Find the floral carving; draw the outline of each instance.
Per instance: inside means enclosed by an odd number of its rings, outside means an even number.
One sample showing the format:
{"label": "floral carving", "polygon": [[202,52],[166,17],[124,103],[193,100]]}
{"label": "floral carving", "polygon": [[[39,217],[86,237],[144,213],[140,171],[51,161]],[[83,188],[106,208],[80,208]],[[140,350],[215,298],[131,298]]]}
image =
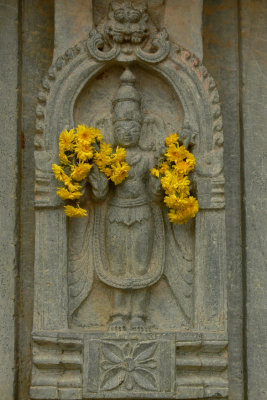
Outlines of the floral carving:
{"label": "floral carving", "polygon": [[134,345],[128,342],[121,344],[116,344],[109,342],[105,342],[101,345],[103,358],[101,364],[101,369],[103,372],[100,388],[103,390],[112,390],[118,388],[122,385],[128,390],[132,390],[136,386],[149,391],[153,391],[157,390],[157,362],[154,357],[157,349],[158,344],[155,342],[142,342]]}

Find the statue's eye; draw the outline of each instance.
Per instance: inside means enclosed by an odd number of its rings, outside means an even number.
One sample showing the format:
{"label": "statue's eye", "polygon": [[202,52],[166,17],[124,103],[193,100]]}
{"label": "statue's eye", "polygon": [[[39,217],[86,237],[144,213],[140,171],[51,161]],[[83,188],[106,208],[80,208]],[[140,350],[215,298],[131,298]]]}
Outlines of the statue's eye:
{"label": "statue's eye", "polygon": [[132,23],[136,23],[140,21],[141,15],[141,13],[139,11],[135,10],[131,10],[129,13],[128,17],[130,22]]}
{"label": "statue's eye", "polygon": [[117,21],[121,23],[125,22],[125,14],[124,10],[120,9],[119,9],[114,12],[114,16]]}

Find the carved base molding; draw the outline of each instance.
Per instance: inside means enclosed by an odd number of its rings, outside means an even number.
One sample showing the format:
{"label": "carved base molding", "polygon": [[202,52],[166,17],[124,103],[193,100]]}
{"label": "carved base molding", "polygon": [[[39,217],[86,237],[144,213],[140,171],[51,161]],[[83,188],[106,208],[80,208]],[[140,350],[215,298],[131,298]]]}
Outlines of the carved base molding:
{"label": "carved base molding", "polygon": [[33,335],[33,361],[32,384],[30,394],[32,400],[40,399],[45,400],[56,399],[61,400],[102,399],[106,398],[121,399],[160,399],[216,399],[227,398],[228,392],[227,365],[227,341],[224,336],[199,333],[118,333],[100,333],[38,332]]}

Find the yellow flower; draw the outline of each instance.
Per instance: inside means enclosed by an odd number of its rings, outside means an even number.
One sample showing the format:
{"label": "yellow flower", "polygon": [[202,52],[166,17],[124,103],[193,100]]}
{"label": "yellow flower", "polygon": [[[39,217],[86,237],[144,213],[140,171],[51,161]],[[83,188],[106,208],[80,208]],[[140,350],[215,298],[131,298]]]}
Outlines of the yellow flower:
{"label": "yellow flower", "polygon": [[159,168],[160,174],[165,174],[167,170],[168,172],[170,169],[170,165],[166,162],[162,162],[164,163],[160,164]]}
{"label": "yellow flower", "polygon": [[196,160],[194,155],[192,153],[188,152],[187,156],[186,161],[190,167],[190,171],[193,170],[196,164]]}
{"label": "yellow flower", "polygon": [[102,135],[100,130],[96,129],[95,130],[95,137],[96,141],[102,143],[103,137],[103,135]]}
{"label": "yellow flower", "polygon": [[169,211],[168,215],[170,222],[177,224],[182,224],[186,222],[184,215],[180,211],[174,210],[170,210],[170,213]]}
{"label": "yellow flower", "polygon": [[75,146],[75,150],[77,157],[80,161],[85,161],[89,160],[93,158],[93,148],[90,144],[80,141],[82,142],[77,142]]}
{"label": "yellow flower", "polygon": [[181,177],[178,181],[177,191],[180,197],[183,198],[189,196],[190,192],[190,181],[188,177],[186,175],[185,177]]}
{"label": "yellow flower", "polygon": [[94,156],[94,158],[95,162],[99,169],[103,172],[103,171],[107,166],[111,164],[112,160],[109,154],[108,156],[104,151],[100,150],[100,152],[96,152]]}
{"label": "yellow flower", "polygon": [[152,175],[159,178],[160,173],[159,169],[155,168],[154,168],[150,170]]}
{"label": "yellow flower", "polygon": [[121,162],[125,160],[126,154],[125,149],[123,148],[121,148],[117,146],[116,151],[114,154],[114,161]]}
{"label": "yellow flower", "polygon": [[161,182],[162,186],[166,193],[167,194],[175,194],[176,190],[177,191],[179,184],[181,178],[180,178],[175,174],[171,171],[166,171],[165,175],[161,178]]}
{"label": "yellow flower", "polygon": [[103,142],[102,144],[101,142],[100,149],[101,153],[105,153],[107,155],[111,155],[113,150],[112,149],[111,145],[105,142]]}
{"label": "yellow flower", "polygon": [[74,192],[70,192],[65,188],[60,188],[56,193],[61,199],[65,200],[69,199],[70,200],[74,200],[79,199],[82,195],[82,193],[78,191]]}
{"label": "yellow flower", "polygon": [[164,201],[169,210],[168,214],[170,222],[180,224],[187,222],[190,218],[194,218],[199,208],[197,199],[190,195],[190,181],[187,175],[194,169],[196,162],[194,155],[187,150],[184,146],[180,146],[178,142],[179,138],[178,134],[173,134],[165,139],[166,149],[164,156],[165,160],[157,167],[151,170],[152,175],[160,177],[160,181],[165,193]]}
{"label": "yellow flower", "polygon": [[66,173],[63,177],[62,182],[67,186],[71,183],[71,179]]}
{"label": "yellow flower", "polygon": [[117,185],[123,181],[128,175],[128,172],[130,168],[128,164],[125,162],[121,163],[117,163],[111,166],[112,170],[112,175],[111,173],[110,179]]}
{"label": "yellow flower", "polygon": [[177,144],[179,139],[179,137],[177,133],[172,133],[174,134],[170,134],[166,139],[165,137],[165,142],[166,146],[168,146],[172,144]]}
{"label": "yellow flower", "polygon": [[173,168],[177,174],[186,175],[192,170],[191,166],[185,161],[177,161],[173,167]]}
{"label": "yellow flower", "polygon": [[73,166],[72,165],[72,169],[71,178],[76,181],[81,181],[84,179],[85,179],[92,167],[92,164],[84,163],[80,163],[80,164]]}
{"label": "yellow flower", "polygon": [[192,196],[189,197],[184,199],[178,199],[175,201],[174,199],[170,199],[168,201],[164,200],[168,206],[169,208],[169,204],[173,201],[175,208],[171,208],[170,212],[168,214],[170,222],[180,224],[188,222],[189,219],[195,217],[195,216],[199,209],[198,201]]}
{"label": "yellow flower", "polygon": [[69,164],[69,160],[66,154],[65,153],[64,149],[60,148],[59,149],[59,158],[61,163],[64,164]]}
{"label": "yellow flower", "polygon": [[181,198],[176,195],[177,194],[171,194],[173,195],[165,196],[164,201],[168,207],[169,208],[177,210],[184,210],[185,208],[188,204],[188,198]]}
{"label": "yellow flower", "polygon": [[190,213],[190,218],[195,217],[195,216],[199,210],[199,206],[198,202],[196,198],[192,196],[189,196],[187,200],[187,208]]}
{"label": "yellow flower", "polygon": [[61,167],[56,164],[52,164],[52,169],[54,173],[56,179],[61,181],[62,179],[62,174],[64,174],[64,172],[62,168],[63,167]]}
{"label": "yellow flower", "polygon": [[72,182],[70,178],[69,179],[66,183],[64,182],[70,192],[74,192],[79,191],[79,190],[81,187],[82,186],[77,183],[72,183]]}
{"label": "yellow flower", "polygon": [[99,168],[101,172],[103,172],[106,176],[106,177],[110,178],[112,174],[112,169],[109,167],[105,168],[101,168],[101,169]]}
{"label": "yellow flower", "polygon": [[74,206],[66,205],[68,206],[64,206],[65,212],[65,214],[69,217],[83,217],[87,216],[87,212],[86,210],[79,207],[78,208],[72,207]]}
{"label": "yellow flower", "polygon": [[82,125],[78,125],[77,130],[76,128],[78,142],[79,141],[82,141],[87,143],[88,144],[95,143],[97,139],[100,143],[102,140],[102,136],[99,130],[94,129],[96,128],[85,126],[84,124]]}
{"label": "yellow flower", "polygon": [[56,164],[53,164],[52,167],[52,169],[54,173],[56,179],[64,183],[69,180],[69,178],[67,174],[66,175],[62,167]]}
{"label": "yellow flower", "polygon": [[75,136],[74,129],[70,129],[69,131],[65,129],[60,135],[59,138],[59,146],[66,151],[72,151],[74,146],[74,142]]}
{"label": "yellow flower", "polygon": [[168,146],[167,151],[165,154],[166,157],[168,161],[172,162],[176,162],[184,160],[189,152],[183,147],[185,146],[178,146],[174,144],[172,144]]}

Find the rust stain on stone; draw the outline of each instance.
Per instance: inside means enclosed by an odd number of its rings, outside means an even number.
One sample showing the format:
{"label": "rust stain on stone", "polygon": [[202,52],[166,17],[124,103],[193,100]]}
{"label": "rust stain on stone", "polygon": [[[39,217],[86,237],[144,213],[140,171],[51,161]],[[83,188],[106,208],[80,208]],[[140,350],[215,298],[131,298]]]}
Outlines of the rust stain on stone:
{"label": "rust stain on stone", "polygon": [[23,130],[21,133],[21,148],[24,149],[25,147],[25,143],[26,141],[25,136]]}

